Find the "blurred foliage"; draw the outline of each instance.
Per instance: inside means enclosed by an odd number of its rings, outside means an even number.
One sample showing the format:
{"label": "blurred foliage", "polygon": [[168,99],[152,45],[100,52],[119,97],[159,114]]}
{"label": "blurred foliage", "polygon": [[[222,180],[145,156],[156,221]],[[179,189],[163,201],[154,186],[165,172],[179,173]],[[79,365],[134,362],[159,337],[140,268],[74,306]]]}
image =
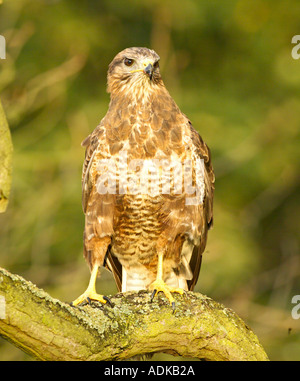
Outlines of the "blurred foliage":
{"label": "blurred foliage", "polygon": [[[81,171],[84,155],[80,143],[97,125],[106,112],[109,100],[106,90],[106,73],[108,64],[119,51],[130,46],[146,46],[155,49],[161,57],[161,69],[165,83],[183,112],[187,114],[211,149],[216,176],[214,227],[210,233],[199,280],[196,290],[208,295],[234,309],[254,330],[272,360],[300,360],[300,320],[291,319],[292,296],[300,293],[299,221],[300,209],[299,175],[300,137],[300,61],[291,57],[292,37],[300,33],[300,2],[296,0],[227,0],[222,2],[214,0],[138,0],[90,1],[68,0],[18,0],[4,2],[0,7],[0,34],[6,38],[6,60],[0,60],[0,81],[1,97],[11,129],[14,148],[12,193],[7,213],[0,215],[0,266],[25,277],[61,300],[71,301],[84,291],[89,278],[89,270],[82,257],[82,239],[84,218],[81,207]],[[4,340],[0,340],[0,360],[21,360],[29,358]],[[110,273],[103,271],[97,288],[106,294],[116,293],[116,287]]]}

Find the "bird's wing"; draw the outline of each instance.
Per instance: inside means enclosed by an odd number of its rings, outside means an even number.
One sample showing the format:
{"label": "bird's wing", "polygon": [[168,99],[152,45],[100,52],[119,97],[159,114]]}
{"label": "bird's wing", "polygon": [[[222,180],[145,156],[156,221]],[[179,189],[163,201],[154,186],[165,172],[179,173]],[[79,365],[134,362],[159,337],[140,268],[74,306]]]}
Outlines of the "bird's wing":
{"label": "bird's wing", "polygon": [[90,194],[93,185],[90,176],[90,168],[94,157],[104,132],[104,130],[100,125],[81,143],[82,147],[86,148],[85,154],[85,158],[82,171],[82,205],[84,213],[86,212],[87,204]]}
{"label": "bird's wing", "polygon": [[[86,147],[85,159],[82,174],[82,204],[85,215],[84,244],[84,255],[91,268],[100,248],[103,244],[105,238],[107,243],[113,234],[114,229],[115,203],[115,194],[111,193],[100,194],[98,186],[98,182],[101,176],[105,174],[102,166],[99,164],[104,157],[109,158],[110,153],[107,144],[105,133],[105,129],[101,123],[82,143],[82,146]],[[107,265],[107,257],[109,254],[110,246],[108,246],[107,251],[100,259],[101,263]],[[106,175],[110,176],[108,171]],[[109,166],[107,170],[109,171]]]}
{"label": "bird's wing", "polygon": [[[174,270],[177,275],[178,279],[182,279],[187,289],[192,290],[197,282],[201,266],[202,254],[206,246],[207,234],[208,229],[212,226],[213,220],[214,173],[212,168],[209,149],[200,136],[194,129],[188,119],[184,134],[186,138],[185,143],[180,145],[183,155],[192,156],[192,174],[194,181],[196,170],[201,171],[201,180],[197,183],[195,187],[201,196],[201,202],[189,203],[188,200],[192,195],[187,194],[186,191],[181,194],[175,196],[166,194],[161,195],[162,198],[161,217],[164,222],[164,233],[166,237],[166,243],[169,247],[167,256],[180,264],[179,268]],[[176,123],[174,123],[173,132],[173,136],[176,132]],[[172,137],[172,130],[170,134]]]}
{"label": "bird's wing", "polygon": [[210,150],[196,130],[192,126],[190,122],[190,124],[192,143],[196,151],[197,155],[204,162],[204,189],[205,193],[202,205],[198,205],[194,206],[195,211],[192,211],[197,217],[198,230],[200,235],[200,241],[199,245],[194,247],[193,250],[189,265],[193,275],[191,279],[187,281],[188,287],[189,290],[193,290],[195,285],[197,282],[200,270],[202,259],[202,254],[206,246],[207,234],[208,229],[213,225],[213,207],[214,187],[215,177],[211,161],[211,157]]}

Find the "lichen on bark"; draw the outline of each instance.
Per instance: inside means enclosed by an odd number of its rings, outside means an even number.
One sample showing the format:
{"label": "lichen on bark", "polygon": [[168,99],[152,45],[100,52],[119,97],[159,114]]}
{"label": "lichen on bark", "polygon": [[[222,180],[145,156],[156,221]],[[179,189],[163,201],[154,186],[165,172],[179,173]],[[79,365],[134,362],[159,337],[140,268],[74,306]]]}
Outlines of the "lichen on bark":
{"label": "lichen on bark", "polygon": [[0,335],[31,355],[41,360],[122,360],[146,353],[162,352],[185,357],[194,357],[207,360],[268,360],[267,356],[254,333],[234,312],[204,295],[198,293],[188,292],[186,296],[176,295],[176,310],[174,314],[167,300],[160,294],[151,304],[150,295],[147,291],[120,293],[111,297],[114,307],[94,302],[90,305],[75,307],[53,298],[44,291],[19,276],[0,268],[0,295],[5,296],[6,308],[6,319],[0,319]]}

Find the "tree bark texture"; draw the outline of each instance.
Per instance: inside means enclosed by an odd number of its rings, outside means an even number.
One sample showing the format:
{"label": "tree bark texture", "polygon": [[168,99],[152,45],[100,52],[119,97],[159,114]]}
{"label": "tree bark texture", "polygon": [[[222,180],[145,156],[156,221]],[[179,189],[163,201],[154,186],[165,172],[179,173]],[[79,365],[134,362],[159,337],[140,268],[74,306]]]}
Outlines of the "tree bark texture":
{"label": "tree bark texture", "polygon": [[13,148],[12,144],[11,137],[8,125],[2,105],[0,100],[0,213],[5,212],[8,202],[10,192],[11,184],[12,160],[12,154]]}
{"label": "tree bark texture", "polygon": [[23,278],[0,268],[0,314],[0,335],[27,353],[40,360],[123,360],[146,353],[162,352],[187,357],[193,357],[205,360],[268,360],[267,356],[254,333],[234,312],[208,297],[198,293],[188,292],[185,296],[175,295],[176,309],[174,314],[164,295],[160,295],[150,302],[150,295],[147,291],[120,293],[112,297],[113,307],[108,304],[102,305],[98,302],[77,307],[73,307],[56,299]]}

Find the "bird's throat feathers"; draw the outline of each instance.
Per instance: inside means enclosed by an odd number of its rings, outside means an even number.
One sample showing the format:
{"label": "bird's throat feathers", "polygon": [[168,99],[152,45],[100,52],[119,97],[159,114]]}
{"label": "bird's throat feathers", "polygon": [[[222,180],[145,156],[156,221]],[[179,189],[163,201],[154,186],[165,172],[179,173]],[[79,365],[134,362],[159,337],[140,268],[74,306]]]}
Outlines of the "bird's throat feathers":
{"label": "bird's throat feathers", "polygon": [[110,92],[111,98],[109,106],[108,114],[113,115],[120,114],[123,110],[123,113],[127,114],[129,110],[132,117],[135,115],[143,113],[146,115],[150,112],[153,117],[154,113],[157,117],[161,117],[164,119],[170,119],[170,112],[172,112],[174,118],[177,114],[181,114],[180,110],[164,85],[162,80],[156,83],[140,75],[135,81],[115,81],[115,84],[111,86]]}
{"label": "bird's throat feathers", "polygon": [[145,104],[150,101],[153,95],[158,96],[162,95],[164,96],[168,95],[172,99],[164,85],[164,84],[160,77],[158,80],[153,79],[151,80],[146,76],[142,73],[136,73],[136,75],[125,77],[120,78],[116,75],[111,77],[108,81],[107,92],[110,93],[111,103],[115,103],[116,99],[118,101],[122,100],[124,103],[127,99],[127,102],[141,104],[139,105]]}

